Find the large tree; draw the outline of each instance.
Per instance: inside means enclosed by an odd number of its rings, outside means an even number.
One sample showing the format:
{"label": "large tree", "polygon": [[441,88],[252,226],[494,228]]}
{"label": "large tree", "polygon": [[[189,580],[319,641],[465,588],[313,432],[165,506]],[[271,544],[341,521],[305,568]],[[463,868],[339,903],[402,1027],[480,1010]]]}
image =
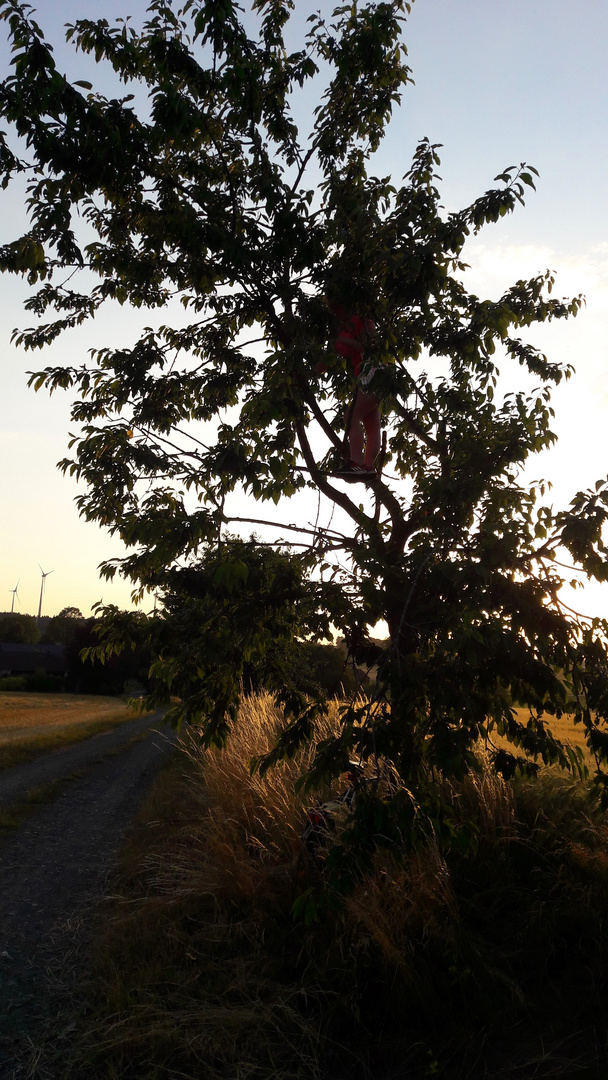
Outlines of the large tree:
{"label": "large tree", "polygon": [[[533,168],[507,168],[484,195],[458,213],[442,213],[437,185],[437,147],[423,140],[402,183],[373,174],[374,156],[409,76],[402,36],[406,1],[344,4],[327,17],[312,14],[297,49],[287,47],[293,0],[255,0],[246,14],[230,0],[152,0],[144,23],[82,19],[67,30],[67,39],[124,83],[125,95],[111,99],[62,75],[27,4],[0,0],[13,45],[13,70],[0,89],[3,183],[26,176],[30,227],[0,251],[1,269],[26,275],[35,289],[26,305],[37,321],[15,337],[27,349],[37,349],[94,315],[108,301],[156,310],[179,298],[188,316],[172,326],[143,329],[137,343],[119,349],[99,347],[78,366],[54,365],[31,376],[35,388],[68,388],[76,393],[74,458],[62,464],[86,484],[80,512],[120,535],[129,553],[105,566],[167,599],[153,618],[108,611],[103,622],[108,651],[136,632],[159,641],[156,701],[178,685],[183,699],[176,713],[201,724],[205,739],[221,742],[229,732],[244,664],[258,660],[287,705],[288,725],[266,765],[310,738],[323,702],[306,699],[289,686],[276,640],[342,631],[356,663],[379,664],[376,695],[346,708],[341,734],[320,746],[311,778],[339,772],[350,754],[391,759],[409,793],[391,801],[392,826],[377,793],[372,828],[387,835],[414,817],[447,821],[437,810],[438,777],[459,777],[475,766],[479,740],[486,741],[497,769],[506,775],[540,760],[577,764],[553,739],[543,717],[569,708],[585,725],[601,781],[608,753],[605,625],[573,617],[560,603],[561,563],[570,561],[597,580],[608,576],[602,533],[608,502],[606,484],[576,495],[570,507],[557,513],[520,479],[526,459],[552,443],[550,389],[571,373],[548,359],[521,332],[536,323],[576,314],[581,302],[553,298],[550,273],[517,282],[498,300],[481,299],[467,290],[463,247],[468,236],[514,210],[534,181]],[[356,488],[334,475],[344,452],[344,415],[354,393],[347,363],[333,350],[336,306],[375,323],[372,390],[381,401],[385,439],[377,474]],[[327,528],[281,517],[282,500],[311,487],[338,512]],[[277,526],[277,551],[263,556],[264,544],[233,538],[246,514],[234,512],[236,490],[272,507],[249,514],[249,524]],[[296,119],[317,86],[311,133],[299,131]],[[368,634],[383,619],[389,625],[389,646],[381,652]],[[499,369],[519,391],[500,394]],[[507,735],[513,752],[493,744],[493,734]],[[529,708],[527,722],[517,719],[514,704]]]}

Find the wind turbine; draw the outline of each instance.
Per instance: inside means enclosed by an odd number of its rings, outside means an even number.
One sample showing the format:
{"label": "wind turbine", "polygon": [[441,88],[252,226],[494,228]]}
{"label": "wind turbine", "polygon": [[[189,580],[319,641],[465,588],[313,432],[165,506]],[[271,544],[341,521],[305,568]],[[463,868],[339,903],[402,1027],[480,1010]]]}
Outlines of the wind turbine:
{"label": "wind turbine", "polygon": [[42,568],[39,563],[40,570],[42,575],[40,595],[38,613],[37,617],[39,621],[41,617],[42,606],[42,602],[46,578],[55,571],[44,572]]}
{"label": "wind turbine", "polygon": [[13,613],[14,609],[15,599],[19,600],[18,599],[18,586],[20,579],[19,579],[15,588],[11,590],[12,594],[11,613]]}

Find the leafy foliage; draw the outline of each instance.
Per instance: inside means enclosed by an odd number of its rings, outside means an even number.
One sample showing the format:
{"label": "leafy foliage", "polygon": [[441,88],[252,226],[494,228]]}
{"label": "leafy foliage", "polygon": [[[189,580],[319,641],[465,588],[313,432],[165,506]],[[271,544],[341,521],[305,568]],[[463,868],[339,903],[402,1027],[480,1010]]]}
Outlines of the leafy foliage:
{"label": "leafy foliage", "polygon": [[[356,663],[379,666],[375,697],[346,707],[341,736],[321,744],[308,783],[337,774],[350,754],[391,758],[412,797],[388,804],[361,800],[358,822],[367,835],[398,839],[421,817],[448,839],[455,835],[435,778],[475,770],[478,739],[486,741],[498,772],[535,771],[540,761],[581,769],[579,758],[556,743],[543,717],[569,708],[586,727],[602,785],[608,778],[606,626],[570,615],[559,600],[564,552],[592,578],[608,578],[603,529],[608,511],[608,484],[577,494],[567,510],[556,512],[520,481],[527,458],[552,444],[550,389],[571,374],[529,343],[526,331],[535,324],[575,315],[583,301],[555,299],[551,272],[517,282],[497,300],[481,299],[466,289],[463,250],[467,237],[514,210],[535,182],[532,166],[508,167],[495,178],[495,186],[458,213],[443,214],[437,185],[438,147],[423,139],[401,184],[372,174],[373,157],[410,75],[401,30],[410,5],[403,1],[340,5],[329,18],[312,14],[299,49],[288,51],[292,0],[257,0],[245,16],[234,2],[153,0],[140,30],[131,21],[77,20],[66,37],[135,92],[111,99],[60,74],[41,30],[21,0],[0,0],[0,11],[13,41],[13,70],[0,89],[0,110],[12,133],[2,136],[3,183],[28,171],[30,230],[0,250],[0,268],[23,274],[36,288],[26,305],[37,321],[15,337],[26,349],[37,349],[91,316],[107,301],[156,310],[178,297],[190,322],[145,329],[134,346],[94,349],[87,363],[49,367],[30,376],[33,387],[76,391],[74,457],[61,465],[86,484],[80,512],[120,535],[130,552],[104,569],[131,578],[137,595],[156,589],[164,605],[153,619],[107,610],[101,622],[102,650],[108,656],[141,633],[158,651],[149,706],[180,690],[175,718],[198,723],[209,744],[226,740],[248,662],[260,663],[287,707],[288,727],[260,767],[268,767],[310,737],[324,698],[306,699],[286,682],[283,646],[291,637],[341,632]],[[325,295],[376,323],[371,389],[381,401],[386,441],[378,474],[360,503],[331,474],[343,452],[344,413],[353,393],[347,366],[330,345],[336,332]],[[268,519],[295,542],[272,550],[225,535],[232,524],[269,522],[230,512],[239,491],[273,505],[310,487],[337,509],[336,525],[305,527]],[[312,134],[303,138],[295,121],[299,96],[320,82]],[[381,653],[368,635],[379,619],[389,626],[390,647]],[[501,371],[513,378],[521,368],[521,390],[498,394]],[[514,702],[530,709],[527,726],[515,718]],[[493,742],[493,735],[507,736],[511,751]]]}

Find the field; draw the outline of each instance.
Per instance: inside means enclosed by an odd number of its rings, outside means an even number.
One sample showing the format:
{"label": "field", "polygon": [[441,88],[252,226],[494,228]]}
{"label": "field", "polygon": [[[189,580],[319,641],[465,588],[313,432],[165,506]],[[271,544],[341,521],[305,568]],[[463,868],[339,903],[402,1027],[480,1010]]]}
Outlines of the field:
{"label": "field", "polygon": [[106,696],[13,692],[0,692],[0,768],[5,768],[30,759],[40,753],[82,740],[134,717],[134,713],[119,698]]}
{"label": "field", "polygon": [[[559,740],[576,748],[581,748],[584,754],[585,762],[588,766],[593,765],[593,760],[585,739],[585,730],[582,724],[574,724],[572,716],[565,714],[560,718],[546,714],[543,718],[548,725],[553,735]],[[515,712],[519,721],[525,724],[529,716],[528,710],[518,707]],[[495,734],[491,737],[495,743],[508,748],[508,739],[503,739]]]}

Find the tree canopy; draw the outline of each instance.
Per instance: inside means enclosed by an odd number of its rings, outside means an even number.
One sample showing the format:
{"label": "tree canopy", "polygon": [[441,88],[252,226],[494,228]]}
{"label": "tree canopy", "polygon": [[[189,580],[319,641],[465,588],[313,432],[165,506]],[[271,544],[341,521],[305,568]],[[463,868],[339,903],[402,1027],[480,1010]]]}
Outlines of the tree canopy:
{"label": "tree canopy", "polygon": [[58,614],[50,619],[45,628],[42,637],[42,641],[55,644],[72,645],[77,638],[85,621],[80,609],[74,606],[66,606]]}
{"label": "tree canopy", "polygon": [[[152,617],[107,609],[102,619],[105,651],[146,634],[157,650],[153,705],[181,687],[175,717],[197,722],[208,742],[225,741],[237,706],[242,665],[254,657],[285,704],[289,723],[262,769],[311,738],[323,703],[290,687],[277,640],[342,633],[354,662],[379,667],[373,698],[345,705],[342,731],[319,747],[308,782],[339,773],[349,756],[390,759],[409,795],[390,803],[400,830],[415,815],[446,822],[438,778],[460,777],[478,765],[480,739],[503,775],[546,761],[581,768],[580,758],[554,741],[545,717],[568,709],[585,725],[601,782],[608,780],[606,625],[572,615],[560,601],[564,561],[603,581],[608,575],[603,533],[608,503],[606,481],[575,495],[569,508],[555,510],[521,479],[525,461],[552,443],[550,389],[571,374],[528,342],[528,327],[577,314],[582,300],[555,298],[551,272],[517,282],[496,300],[480,298],[466,288],[466,238],[515,210],[536,181],[532,166],[506,167],[484,194],[459,212],[443,212],[438,185],[439,147],[423,139],[403,180],[374,175],[374,155],[410,77],[404,42],[405,1],[342,4],[329,15],[311,14],[297,49],[290,46],[293,0],[255,0],[246,12],[230,0],[152,0],[144,22],[81,19],[67,29],[67,40],[124,83],[125,95],[112,98],[62,75],[29,6],[19,0],[0,0],[0,11],[13,43],[13,69],[0,88],[2,184],[27,177],[29,230],[0,249],[0,268],[25,275],[35,289],[25,305],[36,321],[15,335],[25,349],[39,349],[115,300],[143,311],[181,301],[186,317],[172,326],[144,327],[135,345],[95,348],[81,364],[49,366],[31,376],[33,387],[75,392],[73,456],[61,465],[86,483],[79,510],[122,538],[130,552],[103,567],[131,578],[137,595],[154,590],[164,602]],[[344,455],[345,414],[354,393],[349,364],[334,348],[336,307],[376,324],[366,363],[370,389],[381,402],[384,442],[375,474],[357,488],[334,475]],[[282,499],[317,491],[320,511],[311,525],[281,517]],[[233,510],[236,491],[271,506],[248,517]],[[240,539],[238,528],[276,525],[276,542]],[[389,647],[380,651],[369,630],[383,619],[389,625]],[[316,102],[310,132],[298,118],[313,91]],[[521,387],[504,393],[501,372]],[[388,812],[377,796],[376,823]],[[529,710],[523,723],[513,706]]]}

